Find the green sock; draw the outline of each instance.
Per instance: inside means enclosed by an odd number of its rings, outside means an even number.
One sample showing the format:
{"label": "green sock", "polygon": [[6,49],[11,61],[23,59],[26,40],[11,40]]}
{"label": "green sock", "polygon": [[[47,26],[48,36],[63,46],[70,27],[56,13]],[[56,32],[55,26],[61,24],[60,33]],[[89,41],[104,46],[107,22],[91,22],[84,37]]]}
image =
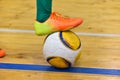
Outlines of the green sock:
{"label": "green sock", "polygon": [[42,22],[46,21],[49,17],[51,13],[52,7],[52,0],[36,0],[37,2],[37,18],[36,16],[37,20],[37,21]]}

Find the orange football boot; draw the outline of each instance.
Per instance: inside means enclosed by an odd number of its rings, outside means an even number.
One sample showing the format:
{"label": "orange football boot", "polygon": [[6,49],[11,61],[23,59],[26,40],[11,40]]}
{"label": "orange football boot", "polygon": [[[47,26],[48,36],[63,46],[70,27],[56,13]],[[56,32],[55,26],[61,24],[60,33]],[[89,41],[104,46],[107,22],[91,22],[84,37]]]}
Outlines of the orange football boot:
{"label": "orange football boot", "polygon": [[49,16],[48,20],[44,21],[46,22],[41,23],[37,21],[35,21],[34,26],[35,31],[37,35],[44,35],[59,31],[63,31],[71,29],[76,27],[82,23],[84,21],[80,18],[69,18],[63,17],[59,14],[55,12],[53,12],[52,14],[51,12],[50,18]]}

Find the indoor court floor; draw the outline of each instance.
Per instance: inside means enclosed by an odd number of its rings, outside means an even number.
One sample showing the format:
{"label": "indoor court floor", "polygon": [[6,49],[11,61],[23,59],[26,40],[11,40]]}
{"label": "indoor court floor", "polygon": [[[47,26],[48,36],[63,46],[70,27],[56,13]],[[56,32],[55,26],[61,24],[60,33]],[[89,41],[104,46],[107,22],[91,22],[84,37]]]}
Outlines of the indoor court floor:
{"label": "indoor court floor", "polygon": [[46,36],[37,36],[34,32],[33,21],[34,23],[36,11],[35,0],[0,0],[0,48],[4,49],[6,52],[6,56],[2,58],[0,58],[0,80],[120,80],[120,5],[120,1],[118,0],[53,0],[53,11],[56,11],[66,16],[73,17],[80,17],[84,20],[83,24],[76,28],[71,30],[74,32],[78,35],[82,42],[82,53],[80,57],[76,63],[72,68],[66,69],[57,69],[50,66],[45,60],[42,53],[42,48],[44,40]]}

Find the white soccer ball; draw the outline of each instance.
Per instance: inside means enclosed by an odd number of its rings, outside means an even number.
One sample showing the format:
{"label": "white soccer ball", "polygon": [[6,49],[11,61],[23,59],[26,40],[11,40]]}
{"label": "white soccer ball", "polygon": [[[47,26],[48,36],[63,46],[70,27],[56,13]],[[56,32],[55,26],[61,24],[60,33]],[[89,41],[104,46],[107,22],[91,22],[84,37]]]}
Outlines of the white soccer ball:
{"label": "white soccer ball", "polygon": [[74,32],[70,31],[63,31],[61,32],[56,32],[51,34],[47,36],[44,42],[43,48],[43,52],[44,56],[48,63],[57,68],[68,68],[72,66],[73,66],[73,65],[77,59],[80,55],[81,51],[81,42],[79,38]]}

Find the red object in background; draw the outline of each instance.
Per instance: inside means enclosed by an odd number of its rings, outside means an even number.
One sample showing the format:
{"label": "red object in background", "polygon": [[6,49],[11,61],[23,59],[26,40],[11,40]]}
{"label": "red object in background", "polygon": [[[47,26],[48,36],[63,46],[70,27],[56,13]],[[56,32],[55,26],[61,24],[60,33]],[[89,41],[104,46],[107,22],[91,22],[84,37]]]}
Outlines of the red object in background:
{"label": "red object in background", "polygon": [[1,49],[0,50],[0,58],[4,57],[6,54],[5,50]]}

